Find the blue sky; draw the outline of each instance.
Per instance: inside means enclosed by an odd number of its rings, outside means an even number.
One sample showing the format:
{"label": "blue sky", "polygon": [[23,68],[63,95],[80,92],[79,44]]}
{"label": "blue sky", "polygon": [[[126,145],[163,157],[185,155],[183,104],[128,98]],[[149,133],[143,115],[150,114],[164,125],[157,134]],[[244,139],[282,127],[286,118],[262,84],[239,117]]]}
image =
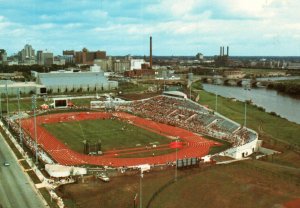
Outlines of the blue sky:
{"label": "blue sky", "polygon": [[36,50],[43,50],[48,49],[58,55],[62,53],[62,50],[68,49],[81,50],[84,46],[90,50],[106,50],[108,55],[149,55],[149,36],[153,35],[153,55],[194,55],[199,52],[205,55],[215,55],[219,53],[219,45],[230,46],[230,55],[279,55],[286,56],[291,55],[300,56],[300,0],[294,0],[8,0],[0,0],[0,48],[6,49],[11,54],[21,50],[27,42]]}

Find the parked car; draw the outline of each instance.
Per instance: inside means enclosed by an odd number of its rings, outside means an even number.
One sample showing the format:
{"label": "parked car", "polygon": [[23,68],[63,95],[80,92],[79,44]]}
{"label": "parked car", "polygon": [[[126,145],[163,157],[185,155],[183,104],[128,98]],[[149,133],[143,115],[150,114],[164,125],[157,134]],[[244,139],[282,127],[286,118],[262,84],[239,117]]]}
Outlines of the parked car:
{"label": "parked car", "polygon": [[97,178],[98,178],[103,181],[105,182],[109,182],[110,180],[110,178],[104,173],[99,173],[101,174],[97,174]]}
{"label": "parked car", "polygon": [[2,164],[5,166],[10,166],[10,163],[6,161]]}

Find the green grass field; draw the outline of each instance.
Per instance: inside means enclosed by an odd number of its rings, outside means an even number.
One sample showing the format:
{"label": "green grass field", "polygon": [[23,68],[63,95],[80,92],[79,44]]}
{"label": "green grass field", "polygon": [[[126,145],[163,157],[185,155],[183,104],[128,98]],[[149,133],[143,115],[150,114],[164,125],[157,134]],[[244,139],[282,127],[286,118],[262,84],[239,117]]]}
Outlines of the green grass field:
{"label": "green grass field", "polygon": [[[299,169],[283,167],[279,165],[271,163],[258,161],[246,161],[223,166],[215,166],[203,168],[178,170],[179,181],[168,186],[154,198],[149,208],[180,208],[184,207],[193,208],[206,207],[204,208],[227,207],[237,207],[254,208],[276,207],[275,205],[281,204],[299,197],[300,191],[297,185],[297,174],[299,174]],[[73,201],[74,207],[133,207],[133,200],[135,195],[139,193],[139,173],[132,176],[128,175],[120,177],[112,177],[110,183],[105,183],[95,180],[91,180],[83,184],[79,183],[59,187],[60,196]],[[174,179],[174,169],[168,169],[170,170],[156,171],[145,173],[142,181],[143,207],[146,207],[152,195],[169,181]]]}
{"label": "green grass field", "polygon": [[[265,112],[256,107],[252,105],[248,105],[247,110],[247,126],[252,129],[258,132],[261,136],[273,139],[282,142],[286,144],[291,144],[300,145],[300,141],[299,137],[300,133],[300,125],[289,121],[283,118],[278,117]],[[244,122],[244,102],[234,101],[230,99],[219,96],[218,101],[218,112],[231,119],[241,124],[245,123]],[[199,103],[204,105],[208,105],[211,109],[215,109],[215,95],[202,90],[200,93],[200,99]]]}
{"label": "green grass field", "polygon": [[123,148],[128,148],[137,147],[137,145],[144,146],[148,146],[152,144],[168,144],[171,140],[168,138],[152,132],[118,120],[107,119],[105,120],[87,120],[75,122],[69,122],[46,124],[42,124],[49,132],[72,149],[78,152],[83,152],[83,141],[86,140],[90,141],[91,143],[95,143],[100,139],[102,143],[102,150],[104,151]]}

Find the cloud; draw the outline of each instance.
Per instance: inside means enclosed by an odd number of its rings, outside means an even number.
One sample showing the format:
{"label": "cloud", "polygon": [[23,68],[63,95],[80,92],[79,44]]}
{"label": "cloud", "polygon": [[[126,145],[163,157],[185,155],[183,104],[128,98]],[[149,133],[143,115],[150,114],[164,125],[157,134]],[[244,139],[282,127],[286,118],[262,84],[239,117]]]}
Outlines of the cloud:
{"label": "cloud", "polygon": [[147,0],[115,1],[103,0],[99,1],[89,0],[56,0],[48,1],[26,0],[26,4],[20,4],[18,0],[5,1],[1,0],[0,31],[1,45],[13,53],[19,50],[28,42],[36,49],[48,48],[58,54],[64,49],[79,49],[86,47],[95,50],[99,49],[106,50],[108,54],[148,54],[148,37],[152,34],[155,45],[155,54],[168,55],[172,54],[185,55],[193,55],[200,51],[205,54],[213,55],[218,53],[219,45],[231,45],[232,54],[241,55],[254,55],[263,52],[267,54],[281,53],[283,55],[300,55],[299,46],[293,43],[299,41],[300,27],[300,14],[298,10],[300,6],[300,1],[294,0],[190,0]]}

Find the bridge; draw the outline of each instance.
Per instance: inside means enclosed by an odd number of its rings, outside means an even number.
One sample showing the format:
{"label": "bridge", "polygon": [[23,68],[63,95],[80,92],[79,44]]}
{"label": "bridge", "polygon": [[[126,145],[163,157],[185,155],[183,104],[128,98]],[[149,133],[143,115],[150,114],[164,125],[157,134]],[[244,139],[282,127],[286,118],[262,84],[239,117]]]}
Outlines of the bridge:
{"label": "bridge", "polygon": [[254,79],[236,78],[231,78],[220,76],[202,76],[197,79],[200,80],[204,83],[208,83],[220,85],[235,86],[240,86],[240,87],[244,86],[255,87],[253,88],[260,86],[265,86],[270,82],[268,81],[262,81]]}

